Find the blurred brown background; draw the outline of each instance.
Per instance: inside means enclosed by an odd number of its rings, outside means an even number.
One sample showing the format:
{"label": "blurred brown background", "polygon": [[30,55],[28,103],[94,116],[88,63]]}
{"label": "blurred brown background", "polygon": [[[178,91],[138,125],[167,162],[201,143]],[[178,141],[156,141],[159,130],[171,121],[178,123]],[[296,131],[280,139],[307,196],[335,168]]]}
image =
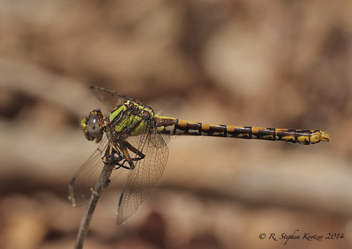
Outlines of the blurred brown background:
{"label": "blurred brown background", "polygon": [[[325,248],[352,248],[352,185],[351,154],[352,97],[352,0],[259,1],[255,0],[219,1],[215,0],[83,1],[23,1],[1,0],[0,6],[0,248],[73,248],[76,234],[85,208],[72,209],[67,199],[67,186],[74,173],[98,146],[85,140],[79,126],[80,119],[93,109],[103,107],[89,91],[89,85],[97,85],[141,100],[163,114],[189,120],[213,123],[285,128],[321,129],[331,135],[331,142],[308,146],[275,142],[205,137],[179,137],[171,139],[169,161],[162,178],[135,215],[122,226],[115,225],[115,216],[122,179],[118,179],[103,196],[93,217],[85,248]],[[269,240],[270,233],[292,235],[298,228],[297,236],[307,233],[327,236],[334,233],[344,234],[344,238],[318,241],[296,240]],[[266,233],[266,239],[259,239],[260,233]]]}

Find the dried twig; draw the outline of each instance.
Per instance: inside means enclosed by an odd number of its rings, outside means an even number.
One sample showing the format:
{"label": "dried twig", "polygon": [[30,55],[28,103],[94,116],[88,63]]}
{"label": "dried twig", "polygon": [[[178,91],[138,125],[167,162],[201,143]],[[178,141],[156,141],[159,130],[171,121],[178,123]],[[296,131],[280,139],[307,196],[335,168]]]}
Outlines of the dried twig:
{"label": "dried twig", "polygon": [[112,164],[105,164],[100,176],[95,186],[83,217],[81,223],[77,236],[75,247],[75,249],[79,249],[83,248],[83,244],[88,231],[90,221],[93,215],[96,206],[101,196],[104,191],[108,186],[110,182],[109,178],[115,166]]}

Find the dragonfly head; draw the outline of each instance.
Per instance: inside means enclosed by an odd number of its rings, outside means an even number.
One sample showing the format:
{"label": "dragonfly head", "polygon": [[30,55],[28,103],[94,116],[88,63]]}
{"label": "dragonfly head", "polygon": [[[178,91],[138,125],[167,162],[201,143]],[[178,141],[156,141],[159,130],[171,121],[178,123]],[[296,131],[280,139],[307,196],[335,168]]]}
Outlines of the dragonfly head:
{"label": "dragonfly head", "polygon": [[100,142],[103,136],[102,125],[103,127],[103,120],[104,116],[100,110],[93,110],[89,115],[88,117],[84,117],[81,121],[81,126],[84,132],[86,139],[90,141],[96,140],[97,143]]}

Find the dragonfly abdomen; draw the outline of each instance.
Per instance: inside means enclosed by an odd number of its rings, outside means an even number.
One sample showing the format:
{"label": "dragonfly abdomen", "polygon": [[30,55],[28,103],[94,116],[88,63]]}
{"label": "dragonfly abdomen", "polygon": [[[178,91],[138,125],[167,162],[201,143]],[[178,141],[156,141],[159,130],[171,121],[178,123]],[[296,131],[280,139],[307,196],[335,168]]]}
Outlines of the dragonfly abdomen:
{"label": "dragonfly abdomen", "polygon": [[320,130],[293,129],[268,128],[260,127],[235,126],[230,126],[230,124],[227,128],[227,137],[231,137],[253,139],[259,139],[275,141],[283,141],[293,143],[297,143],[306,145],[313,144],[317,143],[321,141],[330,141],[330,136],[324,132]]}
{"label": "dragonfly abdomen", "polygon": [[248,139],[258,139],[276,141],[283,141],[308,145],[317,143],[321,141],[329,141],[331,136],[320,130],[283,129],[275,128],[254,127],[246,126],[221,125],[187,121],[179,119],[159,116],[155,116],[159,132],[172,135],[188,135],[209,136],[228,137]]}

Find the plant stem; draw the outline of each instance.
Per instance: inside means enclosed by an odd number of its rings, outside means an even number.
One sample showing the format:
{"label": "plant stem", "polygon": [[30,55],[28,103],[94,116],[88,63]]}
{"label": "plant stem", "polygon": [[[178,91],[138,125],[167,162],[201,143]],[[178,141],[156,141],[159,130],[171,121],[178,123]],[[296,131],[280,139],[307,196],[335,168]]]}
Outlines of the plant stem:
{"label": "plant stem", "polygon": [[109,178],[111,174],[114,169],[115,165],[113,165],[105,164],[103,169],[97,182],[94,188],[86,209],[85,213],[82,219],[79,230],[77,236],[75,247],[75,249],[81,249],[83,248],[83,244],[88,231],[90,221],[93,215],[94,211],[101,196],[104,191],[108,186],[110,182]]}

